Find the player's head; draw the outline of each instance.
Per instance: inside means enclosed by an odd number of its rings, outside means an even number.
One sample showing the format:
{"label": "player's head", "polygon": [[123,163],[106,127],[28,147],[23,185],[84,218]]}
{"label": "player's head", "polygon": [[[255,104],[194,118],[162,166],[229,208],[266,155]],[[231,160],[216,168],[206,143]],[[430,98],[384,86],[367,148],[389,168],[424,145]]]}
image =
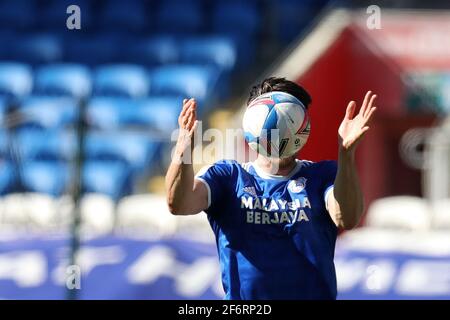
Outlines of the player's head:
{"label": "player's head", "polygon": [[300,101],[307,110],[312,101],[311,97],[307,91],[303,87],[292,81],[279,77],[269,77],[264,80],[260,83],[252,87],[247,103],[248,104],[253,100],[259,96],[266,93],[274,91],[281,91],[290,94],[300,100]]}
{"label": "player's head", "polygon": [[[257,84],[251,89],[247,104],[249,106],[260,97],[271,93],[282,92],[294,97],[301,102],[303,108],[305,113],[301,112],[284,112],[289,115],[290,123],[283,127],[283,140],[288,141],[284,146],[284,155],[280,157],[268,155],[268,162],[279,164],[281,168],[286,164],[291,164],[295,159],[298,152],[306,141],[302,142],[302,139],[306,139],[309,134],[309,120],[304,120],[309,106],[312,100],[308,92],[303,87],[292,81],[278,77],[270,77]],[[246,136],[246,139],[249,143],[250,147],[258,152],[258,158],[267,156],[265,142],[258,142],[260,129],[259,122],[255,116],[259,113],[253,109],[248,108],[243,119],[243,125]],[[291,127],[294,123],[300,125],[298,131],[305,130],[305,134],[297,132],[298,137],[291,136],[287,137],[287,135],[294,134]],[[301,142],[300,145],[294,144],[295,141]],[[296,116],[300,117],[296,120],[291,120]],[[262,125],[264,129],[267,118]]]}

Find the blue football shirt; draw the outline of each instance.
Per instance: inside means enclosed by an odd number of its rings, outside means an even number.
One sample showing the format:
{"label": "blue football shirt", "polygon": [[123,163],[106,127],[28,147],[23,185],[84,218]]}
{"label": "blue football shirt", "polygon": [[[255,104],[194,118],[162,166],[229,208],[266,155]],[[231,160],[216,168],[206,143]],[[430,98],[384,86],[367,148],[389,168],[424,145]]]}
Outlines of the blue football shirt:
{"label": "blue football shirt", "polygon": [[297,160],[296,166],[288,176],[277,176],[265,174],[255,163],[240,164],[235,161],[222,160],[216,163],[200,173],[195,177],[206,185],[208,192],[208,207],[206,211],[209,222],[215,234],[221,269],[223,285],[226,299],[335,299],[337,294],[335,270],[333,261],[337,229],[326,209],[326,198],[332,190],[337,168],[336,161],[309,162]]}

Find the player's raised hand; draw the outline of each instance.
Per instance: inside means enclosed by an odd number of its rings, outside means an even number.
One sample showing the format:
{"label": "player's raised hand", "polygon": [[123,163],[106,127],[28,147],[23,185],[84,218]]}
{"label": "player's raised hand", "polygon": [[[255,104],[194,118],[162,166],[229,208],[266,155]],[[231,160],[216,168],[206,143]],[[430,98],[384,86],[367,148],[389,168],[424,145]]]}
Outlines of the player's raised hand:
{"label": "player's raised hand", "polygon": [[363,103],[358,113],[355,116],[356,107],[356,103],[353,101],[350,102],[347,107],[345,116],[339,127],[338,131],[340,147],[341,147],[345,150],[353,150],[365,133],[369,130],[368,124],[377,107],[373,106],[376,95],[369,91],[368,91],[365,96]]}
{"label": "player's raised hand", "polygon": [[196,100],[192,98],[190,99],[183,99],[183,105],[182,110],[179,116],[178,121],[180,132],[178,143],[181,147],[185,147],[192,144],[192,140],[195,130],[197,126],[196,112],[197,106]]}

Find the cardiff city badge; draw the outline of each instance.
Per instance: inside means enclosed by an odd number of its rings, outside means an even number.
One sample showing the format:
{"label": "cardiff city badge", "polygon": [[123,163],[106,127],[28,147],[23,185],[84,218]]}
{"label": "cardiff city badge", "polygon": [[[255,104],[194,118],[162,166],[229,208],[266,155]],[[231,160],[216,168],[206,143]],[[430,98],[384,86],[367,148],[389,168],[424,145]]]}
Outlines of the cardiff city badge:
{"label": "cardiff city badge", "polygon": [[300,193],[306,186],[306,181],[307,179],[303,177],[299,177],[299,178],[290,181],[288,185],[288,190],[292,192],[293,193]]}

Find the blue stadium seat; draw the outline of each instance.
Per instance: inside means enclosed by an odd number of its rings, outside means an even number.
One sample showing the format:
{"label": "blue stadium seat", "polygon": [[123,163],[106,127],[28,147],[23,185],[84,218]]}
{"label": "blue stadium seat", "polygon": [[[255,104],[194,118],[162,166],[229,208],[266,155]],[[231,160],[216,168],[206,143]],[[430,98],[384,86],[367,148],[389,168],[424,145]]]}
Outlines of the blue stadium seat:
{"label": "blue stadium seat", "polygon": [[240,70],[244,70],[244,71],[250,67],[255,64],[257,56],[256,54],[256,50],[258,43],[258,38],[249,36],[244,34],[227,34],[233,41],[236,45],[238,58],[237,63],[237,69]]}
{"label": "blue stadium seat", "polygon": [[130,181],[131,175],[130,169],[125,164],[114,161],[87,161],[83,171],[83,188],[85,193],[100,193],[108,195],[116,200],[130,193],[132,189]]}
{"label": "blue stadium seat", "polygon": [[275,1],[271,1],[271,12],[273,13],[274,21],[276,21],[275,28],[277,39],[281,40],[282,43],[286,44],[293,40],[301,34],[302,30],[314,19],[321,7],[325,4],[326,0],[279,0]]}
{"label": "blue stadium seat", "polygon": [[122,128],[139,128],[154,133],[169,133],[176,128],[177,124],[178,115],[181,109],[182,99],[177,97],[159,97],[153,96],[148,98],[138,99],[103,97],[95,97],[89,101],[86,109],[88,124],[93,128],[104,130],[114,130]]}
{"label": "blue stadium seat", "polygon": [[0,195],[3,195],[13,191],[14,186],[15,188],[16,180],[16,175],[13,167],[10,162],[2,160],[1,162],[0,160]]}
{"label": "blue stadium seat", "polygon": [[182,107],[182,97],[171,96],[163,97],[152,96],[138,101],[134,110],[128,109],[122,120],[122,125],[129,126],[146,128],[154,131],[157,133],[165,134],[166,137],[170,137],[170,133],[177,128],[178,117]]}
{"label": "blue stadium seat", "polygon": [[205,18],[205,13],[200,2],[198,1],[174,0],[165,0],[167,1],[162,1],[156,15],[156,24],[159,31],[164,32],[180,34],[192,34],[203,30]]}
{"label": "blue stadium seat", "polygon": [[146,27],[148,21],[151,21],[144,1],[138,0],[130,0],[126,1],[120,0],[110,0],[105,2],[105,5],[100,12],[100,17],[99,17],[101,28],[111,30],[120,30],[118,31],[126,30],[136,32],[143,31]]}
{"label": "blue stadium seat", "polygon": [[32,27],[36,19],[36,9],[35,2],[31,0],[16,0],[12,1],[8,0],[2,0],[0,3],[0,28],[4,28],[25,29]]}
{"label": "blue stadium seat", "polygon": [[135,109],[137,104],[135,99],[119,97],[93,97],[88,103],[86,109],[86,118],[89,126],[96,129],[106,130],[117,129],[121,126],[126,109]]}
{"label": "blue stadium seat", "polygon": [[12,60],[11,53],[11,43],[13,43],[17,38],[17,34],[11,30],[7,29],[9,30],[0,30],[0,61],[7,61]]}
{"label": "blue stadium seat", "polygon": [[56,64],[54,65],[48,65],[38,69],[35,74],[35,85],[34,90],[36,94],[63,96],[70,96],[78,99],[83,98],[89,95],[91,91],[91,78],[89,69],[83,65],[73,64]]}
{"label": "blue stadium seat", "polygon": [[229,93],[230,73],[237,68],[237,48],[234,42],[230,37],[211,36],[209,37],[203,37],[189,38],[184,41],[181,47],[182,58],[182,62],[216,67],[220,72],[220,77],[217,81],[221,84],[217,89],[218,96],[222,98],[227,97]]}
{"label": "blue stadium seat", "polygon": [[213,89],[216,85],[219,75],[216,69],[208,66],[184,65],[169,65],[154,69],[151,75],[152,93],[158,95],[166,95],[188,97],[193,97],[197,99],[201,105],[207,98],[211,98],[213,91]]}
{"label": "blue stadium seat", "polygon": [[127,53],[127,59],[136,63],[152,66],[178,62],[179,58],[179,50],[175,37],[164,35],[159,35],[148,38],[139,39],[133,44],[131,44]]}
{"label": "blue stadium seat", "polygon": [[201,37],[189,38],[182,42],[180,51],[182,56],[182,62],[187,63],[191,63],[205,65],[213,65],[224,71],[231,71],[236,67],[237,51],[235,44],[231,39],[226,37],[211,36],[209,37]]}
{"label": "blue stadium seat", "polygon": [[59,162],[47,161],[37,161],[35,162],[24,162],[22,165],[22,170],[21,174],[22,184],[26,191],[33,192],[37,192],[49,194],[55,196],[60,196],[66,191],[69,180],[69,176],[70,174],[67,165]]}
{"label": "blue stadium seat", "polygon": [[31,96],[29,96],[22,101],[19,110],[23,117],[22,123],[19,127],[34,127],[42,129],[56,129],[66,127],[74,124],[77,119],[78,115],[77,116],[78,109],[76,100],[66,97]]}
{"label": "blue stadium seat", "polygon": [[94,91],[96,95],[109,96],[119,96],[136,98],[146,96],[148,93],[150,84],[147,72],[145,68],[138,65],[117,64],[113,65],[102,66],[97,69],[94,74]]}
{"label": "blue stadium seat", "polygon": [[68,40],[65,45],[66,52],[65,53],[65,60],[71,62],[86,64],[92,66],[111,63],[118,61],[122,54],[121,51],[128,47],[128,41],[123,38],[121,34],[111,33],[98,33],[94,35],[73,36],[67,35]]}
{"label": "blue stadium seat", "polygon": [[39,18],[37,23],[40,27],[47,30],[59,30],[66,26],[66,22],[69,15],[66,11],[70,5],[76,5],[80,7],[81,15],[81,30],[87,30],[91,29],[93,22],[93,16],[95,16],[92,4],[95,2],[91,0],[52,0],[45,4],[41,6],[39,12]]}
{"label": "blue stadium seat", "polygon": [[258,8],[254,3],[239,1],[219,1],[214,8],[213,13],[213,27],[215,32],[223,34],[245,35],[251,37],[256,35],[260,30],[261,17]]}
{"label": "blue stadium seat", "polygon": [[4,96],[8,97],[19,98],[28,95],[31,91],[33,83],[32,72],[31,68],[27,65],[19,63],[0,62],[0,96]]}
{"label": "blue stadium seat", "polygon": [[74,132],[58,130],[23,129],[16,132],[15,143],[16,147],[18,150],[22,159],[26,161],[32,161],[39,160],[52,161],[69,160],[74,159],[76,152],[76,137]]}
{"label": "blue stadium seat", "polygon": [[122,163],[130,167],[135,173],[145,169],[148,164],[150,163],[158,148],[158,144],[150,139],[144,134],[140,133],[119,131],[115,133],[107,132],[92,132],[87,135],[85,143],[85,154],[88,159],[104,161],[114,161]]}
{"label": "blue stadium seat", "polygon": [[62,42],[58,35],[42,33],[43,34],[36,34],[26,35],[18,39],[11,44],[11,58],[14,60],[29,63],[34,65],[57,62],[62,60],[64,52]]}

